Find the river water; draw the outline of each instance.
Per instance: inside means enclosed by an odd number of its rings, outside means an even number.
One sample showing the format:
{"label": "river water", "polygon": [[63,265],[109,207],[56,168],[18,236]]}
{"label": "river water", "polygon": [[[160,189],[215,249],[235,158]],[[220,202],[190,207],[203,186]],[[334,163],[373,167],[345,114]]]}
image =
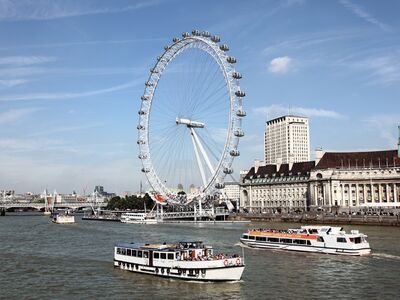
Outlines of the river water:
{"label": "river water", "polygon": [[272,224],[264,223],[242,224],[169,224],[143,225],[108,222],[84,221],[80,220],[80,215],[76,215],[77,224],[67,225],[52,224],[50,218],[39,214],[11,213],[4,217],[0,217],[0,299],[231,299],[400,299],[400,228],[367,226],[344,227],[348,230],[356,228],[369,236],[369,241],[373,250],[373,255],[368,257],[353,257],[244,249],[246,267],[241,281],[232,283],[200,283],[166,279],[114,269],[113,264],[113,245],[119,241],[156,242],[187,240],[201,240],[214,246],[216,252],[229,252],[242,253],[242,248],[237,244],[241,233],[251,227],[294,228],[295,224]]}

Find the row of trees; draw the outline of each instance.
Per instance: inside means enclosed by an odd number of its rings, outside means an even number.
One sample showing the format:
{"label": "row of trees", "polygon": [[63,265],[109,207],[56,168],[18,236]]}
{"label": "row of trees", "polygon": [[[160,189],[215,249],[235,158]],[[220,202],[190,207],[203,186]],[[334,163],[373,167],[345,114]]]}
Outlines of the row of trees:
{"label": "row of trees", "polygon": [[109,200],[108,204],[106,209],[111,210],[144,210],[145,205],[147,209],[151,209],[153,207],[154,203],[150,196],[146,193],[144,197],[131,196],[127,196],[124,198],[117,196]]}

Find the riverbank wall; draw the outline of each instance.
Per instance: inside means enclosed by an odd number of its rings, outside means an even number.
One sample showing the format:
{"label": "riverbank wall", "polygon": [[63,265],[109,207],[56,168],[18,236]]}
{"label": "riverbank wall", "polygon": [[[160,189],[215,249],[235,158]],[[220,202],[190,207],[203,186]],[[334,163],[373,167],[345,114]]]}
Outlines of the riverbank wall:
{"label": "riverbank wall", "polygon": [[307,224],[319,224],[342,225],[365,225],[388,226],[400,226],[400,216],[398,215],[393,216],[371,215],[334,215],[312,214],[298,214],[292,215],[270,214],[255,214],[242,213],[238,214],[230,214],[229,219],[240,221],[241,220],[249,220],[255,222],[283,222]]}

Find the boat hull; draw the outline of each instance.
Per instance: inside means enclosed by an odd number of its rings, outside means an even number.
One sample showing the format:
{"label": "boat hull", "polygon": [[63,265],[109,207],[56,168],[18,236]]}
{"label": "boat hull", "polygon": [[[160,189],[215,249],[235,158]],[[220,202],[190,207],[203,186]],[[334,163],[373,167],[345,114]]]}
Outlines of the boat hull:
{"label": "boat hull", "polygon": [[316,253],[327,254],[341,255],[356,256],[365,256],[371,254],[371,248],[353,249],[340,248],[328,247],[323,247],[304,245],[290,245],[274,243],[262,242],[256,242],[240,239],[241,243],[251,248],[257,249],[270,250],[295,251],[300,252]]}
{"label": "boat hull", "polygon": [[142,265],[120,261],[114,260],[114,267],[124,270],[139,273],[152,275],[161,277],[185,280],[198,281],[238,281],[241,277],[245,267],[244,265],[238,266],[231,266],[215,268],[192,269],[190,268],[185,269],[179,268],[169,268],[153,266]]}
{"label": "boat hull", "polygon": [[74,216],[70,216],[66,217],[61,216],[59,217],[53,218],[52,221],[53,223],[60,224],[71,224],[75,223],[75,219]]}
{"label": "boat hull", "polygon": [[122,223],[131,224],[157,224],[157,220],[155,219],[149,219],[147,220],[121,220]]}

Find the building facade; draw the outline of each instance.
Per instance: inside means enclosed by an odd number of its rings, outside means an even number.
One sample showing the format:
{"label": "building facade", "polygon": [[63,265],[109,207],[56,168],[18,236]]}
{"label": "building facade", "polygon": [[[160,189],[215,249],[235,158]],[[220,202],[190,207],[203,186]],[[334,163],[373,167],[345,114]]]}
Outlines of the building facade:
{"label": "building facade", "polygon": [[241,180],[240,202],[242,207],[247,211],[255,213],[281,213],[307,211],[323,211],[329,213],[360,213],[400,212],[400,159],[398,155],[398,150],[388,150],[384,151],[356,152],[328,152],[316,151],[316,162],[312,161],[290,164],[255,166]]}
{"label": "building facade", "polygon": [[317,157],[321,157],[316,166],[312,171],[310,177],[310,193],[312,201],[310,204],[310,210],[322,210],[332,212],[375,212],[400,209],[400,159],[396,150],[389,150],[385,151],[359,152],[328,152],[321,155],[317,154]]}
{"label": "building facade", "polygon": [[242,209],[249,212],[256,213],[278,213],[301,212],[306,211],[310,201],[309,196],[309,181],[311,170],[315,165],[314,161],[301,162],[291,164],[271,165],[273,164],[252,167],[242,181],[240,192],[240,201]]}
{"label": "building facade", "polygon": [[265,164],[281,164],[310,161],[310,149],[309,126],[308,118],[297,116],[287,115],[267,121],[264,136],[264,144]]}

